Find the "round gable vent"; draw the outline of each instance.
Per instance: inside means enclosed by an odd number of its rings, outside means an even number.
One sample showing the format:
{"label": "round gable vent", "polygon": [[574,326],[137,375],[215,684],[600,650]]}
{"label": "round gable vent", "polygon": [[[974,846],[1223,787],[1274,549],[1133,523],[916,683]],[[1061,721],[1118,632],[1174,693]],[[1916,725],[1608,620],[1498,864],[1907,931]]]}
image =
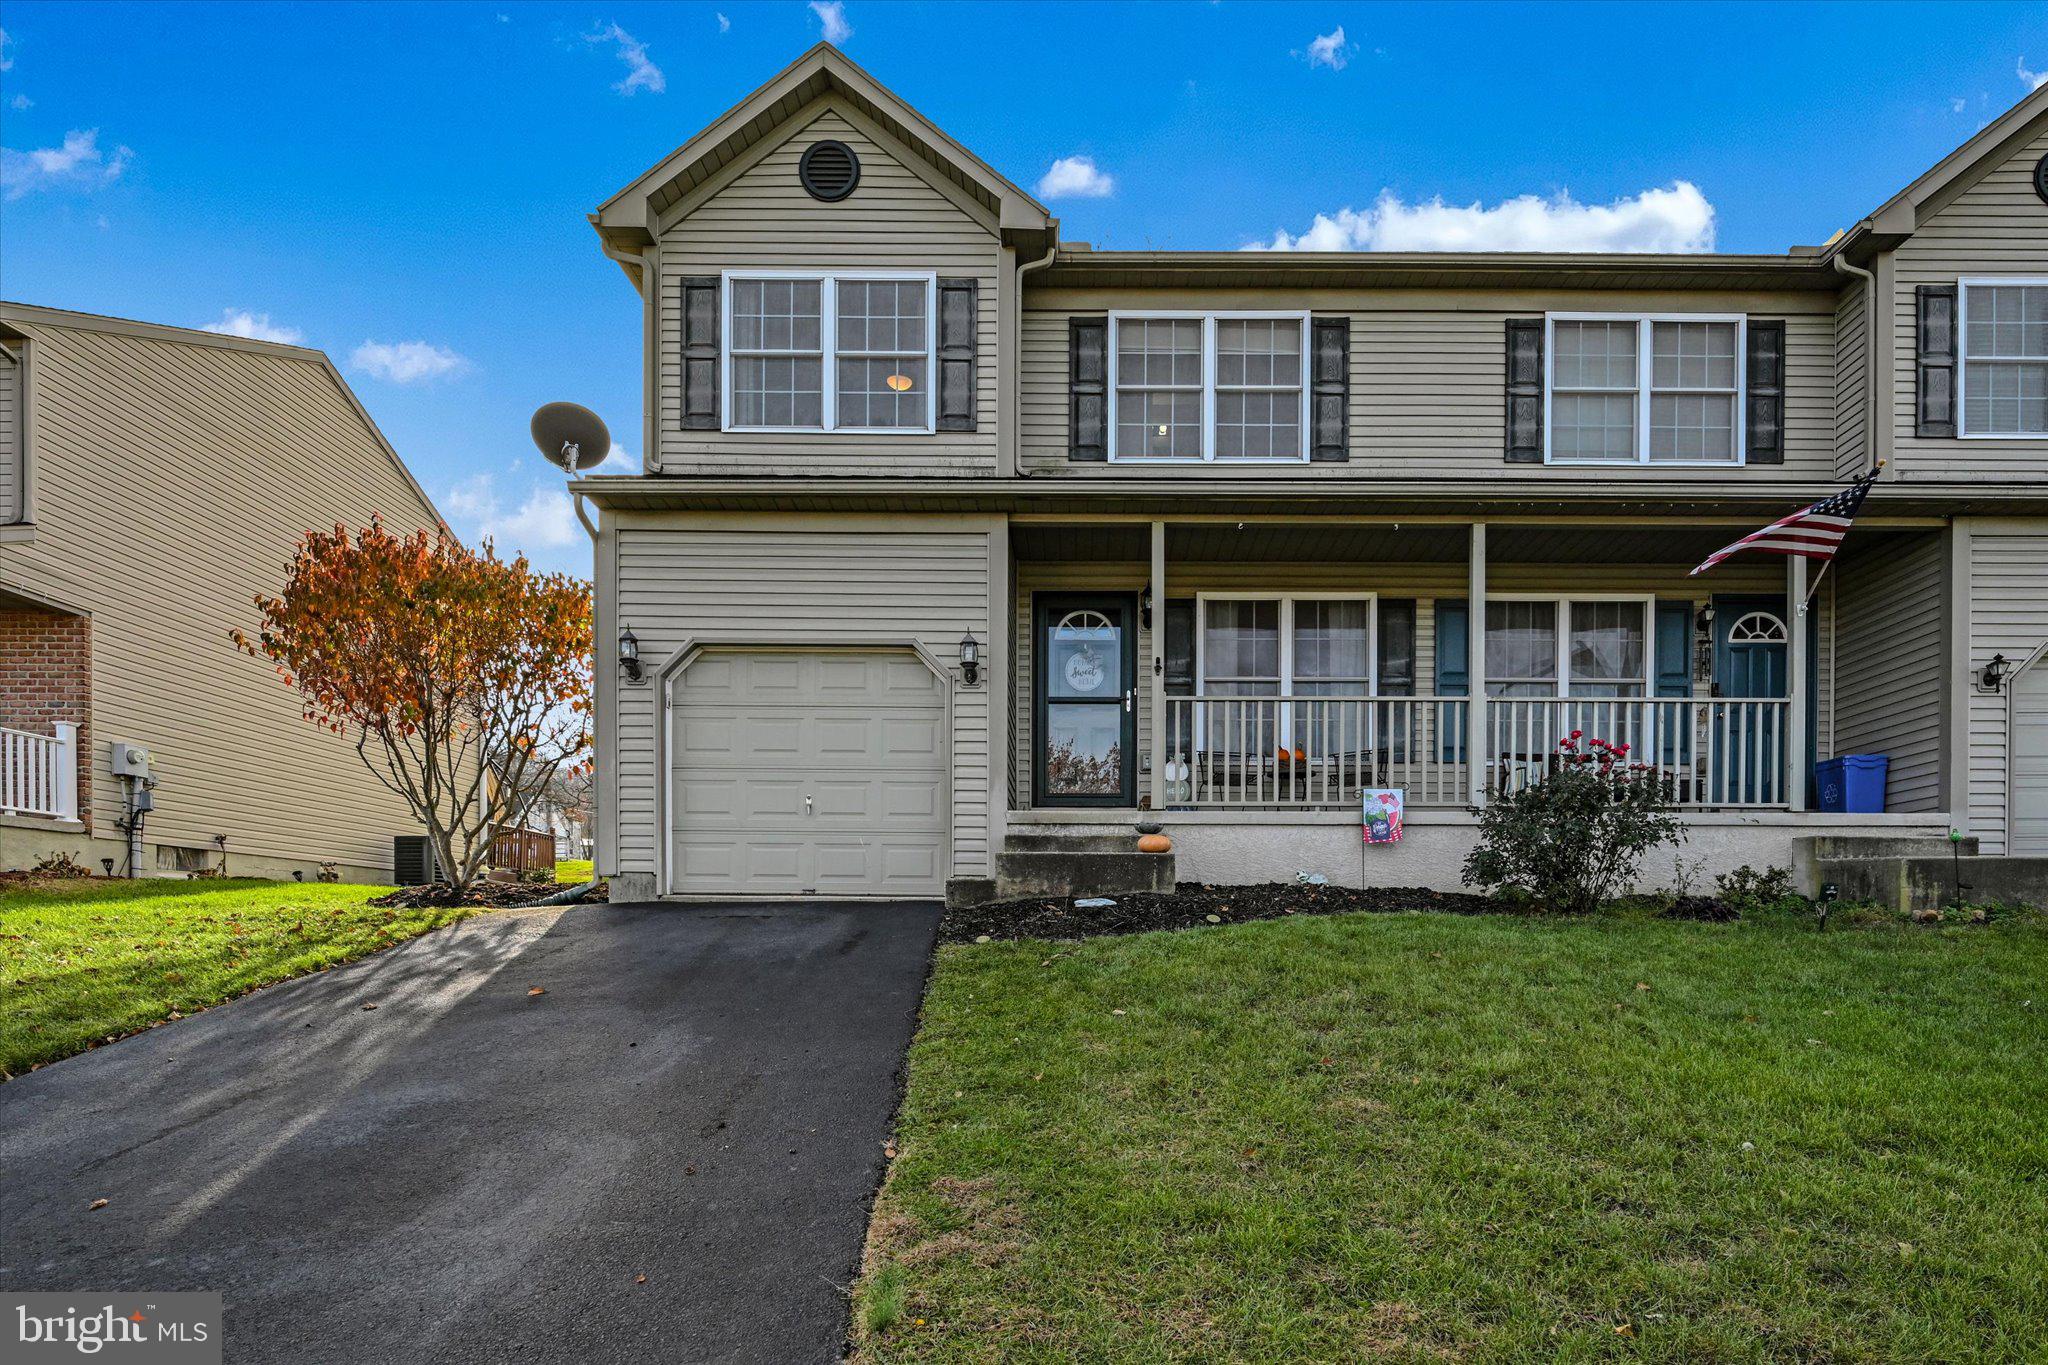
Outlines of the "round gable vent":
{"label": "round gable vent", "polygon": [[819,201],[832,202],[842,200],[851,194],[858,184],[860,169],[858,158],[849,146],[836,140],[820,140],[805,150],[799,164],[800,181],[807,192]]}
{"label": "round gable vent", "polygon": [[2034,176],[2034,186],[2037,194],[2044,202],[2048,202],[2048,155],[2044,155],[2036,166]]}

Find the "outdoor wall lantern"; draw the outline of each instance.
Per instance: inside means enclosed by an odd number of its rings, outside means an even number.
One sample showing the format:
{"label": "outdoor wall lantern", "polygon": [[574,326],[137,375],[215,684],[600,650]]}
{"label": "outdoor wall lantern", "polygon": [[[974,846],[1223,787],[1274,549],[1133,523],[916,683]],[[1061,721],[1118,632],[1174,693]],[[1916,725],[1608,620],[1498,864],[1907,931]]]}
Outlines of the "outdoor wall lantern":
{"label": "outdoor wall lantern", "polygon": [[970,630],[960,642],[959,654],[964,680],[969,687],[977,684],[980,664],[979,655],[979,644]]}
{"label": "outdoor wall lantern", "polygon": [[643,671],[639,653],[639,643],[629,626],[623,630],[619,639],[619,664],[629,681],[637,683],[643,679]]}
{"label": "outdoor wall lantern", "polygon": [[2010,663],[2000,651],[1980,671],[1981,686],[1988,692],[1997,693],[2002,689],[2003,682],[2011,671]]}
{"label": "outdoor wall lantern", "polygon": [[1153,623],[1153,602],[1151,585],[1147,584],[1141,592],[1140,603],[1140,618],[1143,626],[1150,628]]}

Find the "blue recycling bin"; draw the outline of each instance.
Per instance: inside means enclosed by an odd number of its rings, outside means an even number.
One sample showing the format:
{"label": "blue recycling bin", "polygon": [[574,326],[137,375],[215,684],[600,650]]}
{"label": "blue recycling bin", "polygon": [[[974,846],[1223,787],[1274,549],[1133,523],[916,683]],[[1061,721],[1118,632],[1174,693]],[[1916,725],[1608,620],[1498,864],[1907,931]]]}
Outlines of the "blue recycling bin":
{"label": "blue recycling bin", "polygon": [[1889,759],[1886,754],[1851,754],[1820,762],[1814,765],[1819,808],[1822,812],[1875,814],[1884,812]]}

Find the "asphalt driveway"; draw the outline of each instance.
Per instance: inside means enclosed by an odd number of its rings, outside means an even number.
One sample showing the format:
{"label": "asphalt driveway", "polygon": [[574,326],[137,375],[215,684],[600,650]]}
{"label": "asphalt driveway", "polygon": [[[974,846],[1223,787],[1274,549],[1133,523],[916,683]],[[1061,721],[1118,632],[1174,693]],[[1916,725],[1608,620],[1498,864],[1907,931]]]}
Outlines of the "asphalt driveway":
{"label": "asphalt driveway", "polygon": [[373,959],[284,985],[0,1085],[0,1290],[213,1290],[224,1294],[228,1361],[824,1361],[838,1358],[856,1262],[940,912],[934,904],[842,906],[621,906],[489,915],[402,945]]}

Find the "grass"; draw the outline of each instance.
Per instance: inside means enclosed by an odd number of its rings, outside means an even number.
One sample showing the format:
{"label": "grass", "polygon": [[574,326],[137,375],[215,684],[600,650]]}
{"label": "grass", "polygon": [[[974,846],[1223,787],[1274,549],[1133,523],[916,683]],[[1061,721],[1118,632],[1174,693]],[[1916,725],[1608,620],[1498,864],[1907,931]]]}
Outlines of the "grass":
{"label": "grass", "polygon": [[473,913],[467,909],[388,909],[366,903],[390,888],[246,880],[206,882],[82,880],[0,884],[0,1073],[11,1075],[157,1023],[225,1001],[252,989],[369,953]]}
{"label": "grass", "polygon": [[568,885],[577,885],[590,881],[593,876],[594,860],[558,860],[555,865],[555,879],[557,883]]}
{"label": "grass", "polygon": [[1822,933],[1789,918],[1718,925],[1613,919],[1369,915],[1270,922],[1069,943],[996,943],[942,948],[913,1049],[895,1162],[876,1209],[856,1315],[858,1358],[868,1362],[1437,1360],[1883,1361],[2042,1360],[2048,1312],[2048,921],[2020,916],[1981,926],[1862,925]]}

